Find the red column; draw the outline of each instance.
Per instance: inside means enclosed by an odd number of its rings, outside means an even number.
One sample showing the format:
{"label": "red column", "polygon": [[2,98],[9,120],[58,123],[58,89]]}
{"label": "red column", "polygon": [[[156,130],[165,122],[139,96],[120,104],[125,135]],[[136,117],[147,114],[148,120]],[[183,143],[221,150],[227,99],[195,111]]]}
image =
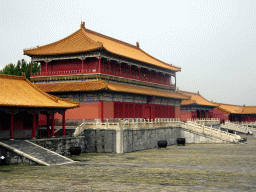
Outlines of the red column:
{"label": "red column", "polygon": [[48,137],[50,137],[50,133],[49,124],[49,114],[47,114],[47,131]]}
{"label": "red column", "polygon": [[99,57],[99,64],[98,62],[99,65],[98,71],[99,70],[98,72],[101,73],[101,57]]}
{"label": "red column", "polygon": [[14,132],[14,114],[15,113],[11,112],[11,119],[10,132],[10,139],[13,140]]}
{"label": "red column", "polygon": [[36,129],[38,129],[39,125],[39,114],[40,113],[36,114]]}
{"label": "red column", "polygon": [[108,74],[110,74],[110,60],[108,60]]}
{"label": "red column", "polygon": [[48,74],[48,62],[46,60],[46,74]]}
{"label": "red column", "polygon": [[149,81],[152,81],[151,76],[151,70],[149,70]]}
{"label": "red column", "polygon": [[104,101],[100,100],[101,110],[101,122],[103,123],[104,122],[103,117],[104,119],[103,114],[103,110],[104,110],[103,106],[103,102]]}
{"label": "red column", "polygon": [[32,139],[36,138],[35,137],[36,121],[36,114],[37,113],[33,112],[33,117],[32,130]]}
{"label": "red column", "polygon": [[82,58],[82,74],[84,71],[84,58]]}
{"label": "red column", "polygon": [[140,80],[140,68],[138,66],[138,77]]}
{"label": "red column", "polygon": [[119,61],[119,76],[121,76],[121,63]]}
{"label": "red column", "polygon": [[129,65],[129,77],[131,78],[132,77],[131,74],[131,65]]}
{"label": "red column", "polygon": [[65,123],[65,112],[64,110],[62,117],[62,126],[63,132],[63,136],[66,136]]}
{"label": "red column", "polygon": [[52,120],[51,125],[52,127],[51,126],[52,133],[52,137],[55,137],[54,132],[54,112],[52,115]]}
{"label": "red column", "polygon": [[32,76],[32,60],[31,63],[31,69],[30,76]]}

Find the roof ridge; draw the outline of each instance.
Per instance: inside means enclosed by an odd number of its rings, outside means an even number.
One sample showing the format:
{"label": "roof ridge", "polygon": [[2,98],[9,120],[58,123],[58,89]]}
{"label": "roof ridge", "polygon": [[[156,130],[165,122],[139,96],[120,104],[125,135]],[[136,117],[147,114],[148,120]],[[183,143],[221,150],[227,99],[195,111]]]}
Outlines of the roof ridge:
{"label": "roof ridge", "polygon": [[197,93],[187,91],[179,90],[181,92],[186,93],[190,93],[196,95],[200,95],[199,92]]}
{"label": "roof ridge", "polygon": [[85,28],[82,28],[78,30],[82,30],[83,35],[84,35],[93,43],[98,44],[102,47],[103,47],[103,43],[101,42],[97,42],[88,36],[84,30],[83,29]]}
{"label": "roof ridge", "polygon": [[[172,66],[171,67],[181,70],[181,68],[173,65],[171,63],[171,65],[158,59],[157,59],[144,51],[139,47],[136,46],[125,42],[111,37],[109,36],[104,35],[100,33],[96,32],[86,28],[82,28],[85,32],[92,33],[92,34],[97,35],[110,40],[123,44],[127,46],[129,46],[138,50],[145,54],[153,59],[162,63],[168,66],[168,67]],[[104,48],[107,50],[105,47]]]}
{"label": "roof ridge", "polygon": [[76,104],[80,106],[80,102],[75,101],[71,101],[67,99],[62,98],[52,95],[51,94],[52,97],[57,99],[57,100],[73,103],[71,104]]}
{"label": "roof ridge", "polygon": [[46,93],[37,87],[27,79],[25,78],[26,79],[22,79],[36,90],[48,98],[55,102],[58,102],[58,98],[47,93]]}
{"label": "roof ridge", "polygon": [[[197,93],[191,92],[178,90],[183,94],[188,95],[189,95],[193,96],[191,95],[198,96],[205,101],[208,102],[213,106],[217,107],[219,105],[214,102],[210,101],[202,96],[201,94],[200,96],[199,92]],[[195,103],[199,105],[203,105],[201,104],[199,104],[195,99],[191,99],[191,102],[192,100],[194,104]]]}
{"label": "roof ridge", "polygon": [[240,105],[228,104],[222,103],[214,102],[215,104],[222,105],[226,105],[238,107],[244,107]]}
{"label": "roof ridge", "polygon": [[139,47],[139,50],[148,56],[157,61],[161,62],[169,67],[170,67],[170,66],[174,68],[179,69],[179,71],[181,71],[181,67],[178,67],[171,64],[169,64],[158,59],[152,56],[141,49]]}
{"label": "roof ridge", "polygon": [[138,47],[129,43],[119,40],[103,34],[96,32],[86,28],[81,28],[86,32],[88,32],[102,37],[106,38],[110,40],[112,40],[125,45],[128,46],[133,47],[131,48],[140,49]]}
{"label": "roof ridge", "polygon": [[34,49],[38,49],[38,48],[42,49],[48,46],[57,45],[61,43],[61,42],[65,42],[67,40],[71,37],[75,35],[81,31],[82,31],[82,34],[85,35],[88,40],[94,44],[98,45],[102,47],[103,47],[103,44],[101,42],[97,42],[92,39],[84,32],[82,28],[80,28],[80,29],[71,34],[64,38],[59,40],[52,43],[41,46],[40,46],[33,48],[29,49],[25,49],[23,50],[25,55],[27,51],[30,51]]}
{"label": "roof ridge", "polygon": [[23,80],[24,79],[23,76],[16,76],[12,75],[0,74],[0,78],[5,78],[12,79]]}
{"label": "roof ridge", "polygon": [[24,53],[25,55],[26,53],[24,52],[39,48],[41,48],[52,45],[57,43],[58,45],[61,41],[62,42],[71,36],[72,36],[80,31],[82,29],[80,29],[78,30],[64,38],[56,41],[52,43],[47,44],[42,46],[35,47],[33,48],[23,49]]}

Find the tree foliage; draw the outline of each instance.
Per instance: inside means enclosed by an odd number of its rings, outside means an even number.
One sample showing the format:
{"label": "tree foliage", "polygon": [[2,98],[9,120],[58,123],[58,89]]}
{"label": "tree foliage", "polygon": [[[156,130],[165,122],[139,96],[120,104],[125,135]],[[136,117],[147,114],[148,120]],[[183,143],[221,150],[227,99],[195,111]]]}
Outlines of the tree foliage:
{"label": "tree foliage", "polygon": [[[27,79],[30,79],[31,63],[32,62],[27,63],[23,58],[22,60],[18,60],[17,64],[16,65],[12,63],[11,63],[7,65],[1,70],[0,69],[0,74],[5,74],[9,75],[22,76],[22,72],[26,75]],[[32,66],[32,71],[33,73],[38,72],[40,72],[41,68],[41,66],[37,63],[34,62]]]}

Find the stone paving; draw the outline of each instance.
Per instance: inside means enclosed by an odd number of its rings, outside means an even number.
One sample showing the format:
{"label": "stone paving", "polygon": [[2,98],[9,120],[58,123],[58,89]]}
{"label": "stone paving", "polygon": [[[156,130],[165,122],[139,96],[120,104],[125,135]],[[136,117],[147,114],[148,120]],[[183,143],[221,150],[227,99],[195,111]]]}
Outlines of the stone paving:
{"label": "stone paving", "polygon": [[71,157],[78,162],[70,164],[58,166],[10,166],[0,167],[0,191],[252,191],[256,191],[256,137],[252,136],[241,136],[247,137],[248,142],[244,144],[188,144],[184,146],[171,145],[165,149],[154,149],[123,154],[103,153],[84,154]]}

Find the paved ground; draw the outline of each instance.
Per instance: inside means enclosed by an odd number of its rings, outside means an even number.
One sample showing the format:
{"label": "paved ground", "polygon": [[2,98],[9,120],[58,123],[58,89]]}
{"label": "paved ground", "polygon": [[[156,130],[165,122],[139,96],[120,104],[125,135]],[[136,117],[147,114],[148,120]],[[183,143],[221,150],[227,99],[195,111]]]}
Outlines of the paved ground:
{"label": "paved ground", "polygon": [[192,144],[184,146],[170,146],[166,149],[155,149],[123,154],[84,154],[80,156],[75,156],[71,157],[78,162],[61,166],[53,166],[49,167],[43,166],[24,166],[24,165],[0,167],[0,191],[93,191],[256,191],[256,137],[252,136],[247,136],[248,140],[248,144]]}

